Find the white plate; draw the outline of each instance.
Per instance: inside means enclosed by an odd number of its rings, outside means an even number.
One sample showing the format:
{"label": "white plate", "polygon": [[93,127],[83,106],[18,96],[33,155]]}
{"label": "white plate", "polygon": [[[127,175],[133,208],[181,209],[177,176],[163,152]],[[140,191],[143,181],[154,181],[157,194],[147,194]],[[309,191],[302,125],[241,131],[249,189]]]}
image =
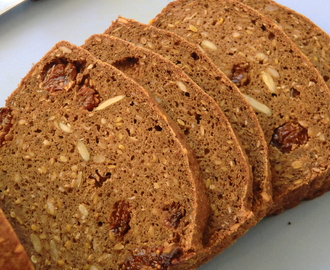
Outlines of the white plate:
{"label": "white plate", "polygon": [[[170,0],[164,0],[62,0],[42,0],[36,3],[28,1],[0,16],[0,106],[3,106],[6,98],[16,87],[20,80],[29,70],[33,63],[37,62],[55,43],[61,40],[67,40],[80,46],[91,35],[95,33],[102,33],[118,15],[139,20],[145,24],[156,15]],[[320,198],[304,203],[293,209],[287,211],[278,216],[265,219],[252,229],[232,246],[199,270],[277,270],[281,269],[290,270],[330,270],[330,216],[328,208],[330,204],[330,194],[326,194]],[[328,16],[330,12],[330,2],[322,0],[277,0],[282,4],[286,5],[300,12],[310,18],[330,34],[330,26]]]}

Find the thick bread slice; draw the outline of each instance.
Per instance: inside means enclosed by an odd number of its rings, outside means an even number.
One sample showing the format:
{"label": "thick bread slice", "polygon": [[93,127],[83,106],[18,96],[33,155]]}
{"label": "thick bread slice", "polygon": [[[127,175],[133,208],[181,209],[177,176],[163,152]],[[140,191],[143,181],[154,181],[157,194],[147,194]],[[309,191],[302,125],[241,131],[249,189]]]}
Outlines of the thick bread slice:
{"label": "thick bread slice", "polygon": [[199,49],[196,45],[188,42],[172,32],[162,30],[152,26],[143,24],[136,21],[119,17],[104,33],[121,38],[142,47],[147,48],[161,55],[178,66],[198,85],[215,100],[225,114],[238,137],[239,138],[252,166],[253,180],[253,203],[252,210],[257,220],[261,218],[265,215],[266,210],[272,203],[271,197],[272,193],[270,171],[268,155],[268,147],[256,116],[252,108],[245,99],[234,83],[229,80],[212,62],[204,52]]}
{"label": "thick bread slice", "polygon": [[[329,87],[330,87],[330,45],[330,36],[314,23],[306,17],[289,8],[270,0],[260,0],[256,1],[252,0],[239,0],[243,3],[250,6],[274,21],[291,39],[308,58],[317,69]],[[307,196],[308,199],[312,199],[323,194],[330,189],[330,179],[328,178],[317,191],[311,190]]]}
{"label": "thick bread slice", "polygon": [[71,269],[118,269],[158,267],[168,269],[194,255],[201,245],[201,237],[209,212],[209,204],[205,192],[205,186],[200,179],[197,162],[176,127],[168,122],[168,118],[159,108],[148,92],[111,66],[98,60],[86,51],[67,42],[60,42],[35,65],[7,101],[6,106],[1,112],[2,131],[1,135],[0,186],[3,195],[0,206],[15,219],[13,226],[21,240],[26,243],[25,247],[29,255],[33,256],[36,269],[48,269],[52,267]]}
{"label": "thick bread slice", "polygon": [[318,190],[329,173],[329,154],[330,150],[329,129],[330,116],[329,112],[330,100],[329,91],[321,76],[309,61],[280,29],[273,22],[247,6],[235,1],[228,0],[220,1],[191,1],[183,0],[170,3],[154,20],[153,25],[177,33],[189,41],[200,45],[219,68],[237,84],[255,110],[268,142],[273,181],[273,196],[274,204],[269,213],[278,213],[287,208],[295,206],[313,190]]}
{"label": "thick bread slice", "polygon": [[24,248],[20,242],[17,236],[9,222],[6,218],[1,208],[0,209],[0,270],[32,270],[34,269],[31,262],[26,253]]}
{"label": "thick bread slice", "polygon": [[[252,181],[250,177],[250,168],[245,155],[228,121],[213,99],[204,92],[178,67],[171,62],[147,49],[142,48],[118,38],[103,34],[90,37],[86,42],[83,47],[102,60],[117,67],[139,83],[153,94],[159,103],[165,110],[180,126],[192,148],[198,160],[210,200],[212,211],[204,235],[205,250],[216,246],[222,249],[229,246],[252,224],[253,214],[251,210],[252,194]],[[179,269],[185,269],[194,265],[203,251],[198,251],[197,255]]]}
{"label": "thick bread slice", "polygon": [[289,8],[270,0],[260,0],[256,1],[252,0],[238,0],[243,3],[250,6],[274,21],[291,39],[310,60],[318,70],[329,87],[330,87],[330,76],[329,72],[330,66],[329,67],[330,59],[330,36],[314,23],[306,17]]}

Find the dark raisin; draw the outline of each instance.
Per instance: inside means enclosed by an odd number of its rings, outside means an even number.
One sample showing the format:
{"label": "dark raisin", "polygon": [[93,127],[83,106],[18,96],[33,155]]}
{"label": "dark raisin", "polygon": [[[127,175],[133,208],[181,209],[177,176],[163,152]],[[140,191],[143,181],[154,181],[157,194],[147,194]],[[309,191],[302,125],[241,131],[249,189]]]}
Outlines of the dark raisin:
{"label": "dark raisin", "polygon": [[12,121],[13,117],[11,113],[11,109],[7,108],[0,108],[0,148],[3,144],[5,140],[6,142],[6,136],[9,132],[13,124],[12,125]]}
{"label": "dark raisin", "polygon": [[87,86],[83,85],[78,91],[76,95],[76,99],[79,107],[81,107],[86,110],[91,111],[100,103],[99,94],[93,89]]}
{"label": "dark raisin", "polygon": [[181,218],[183,218],[185,215],[185,211],[182,207],[180,203],[176,202],[173,201],[172,203],[163,207],[163,211],[167,212],[166,213],[166,217],[164,220],[165,225],[172,228],[177,228],[180,222]]}
{"label": "dark raisin", "polygon": [[250,67],[249,63],[237,63],[239,64],[234,64],[231,71],[230,80],[238,86],[243,86],[248,85],[250,81],[249,72]]}
{"label": "dark raisin", "polygon": [[125,235],[130,229],[129,223],[131,218],[130,212],[129,203],[122,200],[119,201],[114,204],[114,209],[110,216],[110,231],[112,231],[116,236],[121,237]]}
{"label": "dark raisin", "polygon": [[42,87],[46,90],[52,95],[56,95],[64,91],[67,91],[71,89],[74,85],[75,79],[77,75],[77,69],[75,65],[71,63],[66,63],[68,64],[59,63],[61,64],[54,64],[46,73],[45,77],[43,81]]}
{"label": "dark raisin", "polygon": [[182,251],[178,247],[174,246],[170,246],[166,248],[161,247],[155,248],[146,247],[136,251],[129,257],[125,261],[124,263],[120,265],[120,269],[130,270],[149,269],[161,269],[165,270],[174,265],[180,263],[180,258],[182,255]]}
{"label": "dark raisin", "polygon": [[294,149],[295,148],[299,146],[307,143],[308,139],[308,132],[306,128],[302,127],[299,123],[295,122],[289,122],[275,129],[272,137],[271,144],[273,146],[277,148],[283,153],[288,153]]}

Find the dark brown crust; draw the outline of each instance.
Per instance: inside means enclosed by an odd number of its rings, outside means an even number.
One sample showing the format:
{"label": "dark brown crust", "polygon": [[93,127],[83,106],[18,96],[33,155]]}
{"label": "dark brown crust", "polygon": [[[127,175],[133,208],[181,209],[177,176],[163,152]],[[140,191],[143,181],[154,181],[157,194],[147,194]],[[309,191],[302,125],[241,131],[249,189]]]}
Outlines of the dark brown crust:
{"label": "dark brown crust", "polygon": [[[172,248],[179,248],[181,254],[178,259],[190,256],[201,246],[201,236],[205,226],[209,211],[209,205],[196,160],[177,128],[168,123],[168,118],[146,91],[113,67],[99,61],[86,51],[67,42],[60,42],[34,66],[7,101],[6,105],[13,110],[14,121],[12,129],[15,131],[13,140],[0,149],[1,155],[9,157],[1,160],[2,171],[0,187],[3,191],[0,203],[6,213],[15,213],[13,226],[30,256],[35,256],[39,269],[47,269],[48,265],[68,266],[83,268],[87,264],[113,268],[117,267],[135,250],[145,246],[139,239],[164,248],[172,241],[176,243]],[[75,63],[80,70],[73,88],[54,97],[44,90],[42,84],[44,70],[58,60]],[[83,81],[97,91],[102,102],[111,97],[126,94],[125,98],[105,109],[91,112],[75,103],[73,90],[79,89],[79,81]],[[185,209],[185,215],[181,218],[177,228],[166,229],[162,219],[156,217],[162,217],[162,208],[151,209],[161,201],[161,205],[172,200],[180,202]],[[129,221],[129,230],[118,236],[110,232],[110,215],[115,204],[122,199],[129,201],[128,214],[120,215],[124,223]],[[77,142],[82,136],[91,158],[83,158]],[[129,124],[134,118],[141,127],[141,131],[121,131],[121,126],[129,128]],[[66,172],[82,176],[83,182],[77,186],[70,176],[62,177]],[[31,234],[40,237],[42,251],[31,244]],[[85,256],[93,246],[93,254],[99,254],[89,262]],[[161,132],[154,128],[142,132],[142,128],[157,124],[162,128]],[[100,164],[96,157],[103,153],[108,161]],[[63,121],[71,124],[72,133],[63,129]],[[23,143],[29,146],[27,155],[22,156]],[[24,203],[15,203],[17,198],[21,198],[23,193],[29,197],[23,197]],[[140,159],[141,163],[137,168],[128,166]],[[155,150],[160,144],[165,153],[160,154]],[[140,117],[129,118],[132,112],[139,113]],[[153,219],[160,227],[150,228]],[[117,254],[111,257],[102,256],[105,252]],[[148,219],[138,226],[138,219]],[[149,158],[153,158],[152,153],[156,159],[149,165]],[[144,152],[144,158],[134,154]],[[117,143],[123,138],[126,145]],[[47,131],[55,135],[46,137]],[[99,245],[94,241],[103,241],[107,241]],[[73,166],[80,168],[74,173]],[[16,169],[9,165],[15,163]],[[146,202],[153,199],[153,204]],[[87,239],[89,234],[93,241]],[[126,248],[121,249],[122,242]],[[177,184],[182,188],[174,188]],[[13,150],[15,155],[9,155]],[[54,236],[60,233],[61,237]],[[164,177],[164,171],[168,171]]]}
{"label": "dark brown crust", "polygon": [[253,177],[253,190],[254,196],[252,210],[255,214],[255,218],[261,218],[265,215],[266,209],[270,206],[272,202],[271,198],[272,194],[271,179],[268,155],[268,147],[262,131],[253,109],[246,101],[238,89],[213,63],[206,54],[195,45],[188,42],[174,33],[157,28],[150,25],[146,25],[130,19],[119,17],[104,33],[123,39],[158,53],[178,66],[199,86],[216,101],[228,119],[246,152],[252,167]]}
{"label": "dark brown crust", "polygon": [[12,227],[9,222],[6,218],[1,208],[0,211],[0,270],[32,270],[34,269],[24,249]]}

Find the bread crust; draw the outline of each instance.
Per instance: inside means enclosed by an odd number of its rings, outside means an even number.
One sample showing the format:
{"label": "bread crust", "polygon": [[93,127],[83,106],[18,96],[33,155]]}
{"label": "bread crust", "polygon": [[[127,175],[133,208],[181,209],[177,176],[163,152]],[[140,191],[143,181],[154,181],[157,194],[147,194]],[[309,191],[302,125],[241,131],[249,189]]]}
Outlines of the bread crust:
{"label": "bread crust", "polygon": [[17,236],[9,222],[5,216],[1,208],[0,209],[0,255],[1,253],[0,260],[0,269],[5,270],[22,270],[20,269],[32,270],[34,269],[31,262],[26,253],[24,248],[17,237]]}

